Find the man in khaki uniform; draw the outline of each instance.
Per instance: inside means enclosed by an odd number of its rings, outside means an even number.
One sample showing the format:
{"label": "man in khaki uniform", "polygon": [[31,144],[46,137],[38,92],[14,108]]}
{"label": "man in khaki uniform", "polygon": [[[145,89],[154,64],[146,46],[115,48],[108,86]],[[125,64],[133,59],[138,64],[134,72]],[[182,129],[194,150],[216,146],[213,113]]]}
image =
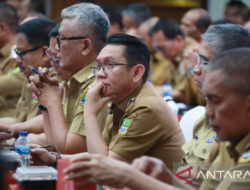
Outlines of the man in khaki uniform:
{"label": "man in khaki uniform", "polygon": [[25,76],[18,71],[17,65],[11,55],[11,50],[14,46],[14,41],[16,33],[16,30],[18,26],[18,18],[16,12],[12,6],[5,3],[0,3],[0,24],[2,29],[0,36],[0,118],[7,117],[13,117],[15,111],[16,105],[21,93],[23,80],[25,79]]}
{"label": "man in khaki uniform", "polygon": [[167,74],[169,70],[170,63],[160,52],[156,52],[153,47],[152,44],[152,36],[151,31],[155,24],[158,22],[159,18],[155,17],[153,17],[143,22],[139,27],[139,36],[142,41],[146,44],[149,49],[151,55],[150,58],[150,68],[149,72],[148,79],[152,81],[153,86],[158,90],[159,87],[161,89],[158,91],[161,91],[163,86],[165,82],[168,82],[168,76]]}
{"label": "man in khaki uniform", "polygon": [[179,24],[175,20],[168,18],[161,18],[157,23],[152,30],[153,36],[153,45],[155,49],[161,52],[167,60],[171,61],[168,73],[165,74],[169,77],[169,80],[173,89],[173,97],[176,101],[180,101],[185,102],[185,97],[186,73],[184,67],[182,63],[184,58],[183,57],[184,51],[189,48],[193,48],[199,44],[193,39],[187,37],[185,38],[184,34],[181,30]]}
{"label": "man in khaki uniform", "polygon": [[[55,85],[52,81],[48,81],[45,76],[46,70],[38,69],[42,73],[40,76],[36,75],[30,78],[32,82],[29,87],[37,97],[43,107],[47,107],[43,111],[44,125],[44,129],[47,140],[53,147],[53,149],[62,154],[73,154],[87,151],[85,126],[85,122],[83,116],[86,95],[88,91],[88,88],[95,79],[95,75],[91,73],[90,67],[95,64],[95,60],[100,50],[105,46],[109,28],[109,22],[107,17],[100,7],[89,3],[80,3],[64,9],[62,12],[62,16],[63,20],[59,29],[59,35],[57,38],[58,42],[56,48],[58,51],[56,58],[59,62],[61,69],[71,72],[73,76],[67,82],[63,99],[63,87]],[[107,114],[107,109],[104,108],[102,113],[99,114],[99,120],[101,128],[104,126]],[[66,102],[62,107],[62,100],[65,98]],[[46,82],[41,82],[40,77],[45,81]],[[90,17],[89,15],[96,15]],[[81,15],[79,17],[75,15]]]}
{"label": "man in khaki uniform", "polygon": [[[210,63],[213,58],[224,51],[237,47],[250,47],[250,43],[246,41],[232,41],[235,39],[250,38],[250,32],[246,29],[244,27],[232,25],[222,25],[220,26],[215,26],[205,32],[202,36],[202,41],[200,46],[198,49],[198,54],[199,58],[197,64],[194,68],[195,78],[198,90],[201,95],[203,95],[202,88],[206,73],[206,68]],[[219,147],[216,141],[216,134],[209,125],[209,118],[205,115],[198,119],[193,128],[193,140],[185,144],[182,148],[187,155],[183,158],[182,164],[183,166],[178,169],[177,173],[182,171],[187,168],[193,166],[189,179],[193,181],[195,185],[200,185],[201,181],[194,180],[194,177],[197,172],[197,167],[199,167],[202,161],[207,158],[213,146]],[[189,175],[186,173],[180,176],[186,177]],[[227,33],[229,30],[233,31],[229,34]],[[230,46],[226,43],[230,40]],[[213,38],[210,37],[213,36]]]}
{"label": "man in khaki uniform", "polygon": [[[250,169],[250,114],[250,87],[248,83],[250,79],[250,48],[239,48],[227,51],[216,57],[209,65],[203,87],[204,94],[208,99],[208,103],[206,107],[206,114],[210,119],[210,125],[217,134],[220,141],[220,150],[217,157],[209,170],[211,175],[202,174],[205,179],[199,189],[249,189],[250,181],[249,171]],[[86,155],[83,157],[74,160],[79,161],[65,170],[66,174],[71,175],[66,178],[72,180],[83,177],[88,176],[81,184],[85,185],[94,181],[95,183],[114,186],[121,185],[127,186],[131,189],[157,190],[184,189],[194,189],[177,179],[165,165],[159,159],[143,157],[135,161],[133,165],[140,169],[143,167],[143,171],[150,176],[148,176],[137,171],[132,167],[124,163],[120,163],[114,160],[105,158],[98,155]],[[214,172],[220,176],[218,183],[215,179]],[[88,162],[79,163],[80,159],[86,160]],[[165,183],[160,182],[152,178],[153,176]],[[215,163],[216,159],[220,162]],[[208,155],[214,158],[214,155]],[[171,185],[173,183],[175,187]]]}
{"label": "man in khaki uniform", "polygon": [[[44,53],[48,49],[49,39],[48,34],[55,25],[53,21],[46,19],[34,19],[20,26],[17,30],[16,43],[17,47],[16,50],[17,56],[16,60],[19,66],[21,71],[26,77],[26,78],[23,84],[22,93],[17,105],[14,118],[10,118],[13,120],[13,123],[19,123],[27,121],[40,114],[41,112],[38,107],[39,103],[37,100],[33,100],[31,96],[31,92],[27,88],[28,81],[28,77],[34,74],[28,66],[32,66],[36,69],[41,66],[49,66],[50,61],[49,57]],[[9,125],[0,125],[1,129],[6,129],[11,130],[12,134],[0,133],[1,138],[3,137],[7,139],[18,135],[18,131],[12,131],[12,127]],[[52,69],[49,74],[51,77],[55,76],[55,73]],[[31,36],[30,33],[35,33],[37,36]]]}
{"label": "man in khaki uniform", "polygon": [[[161,159],[171,168],[174,161],[180,160],[184,154],[180,147],[185,143],[184,137],[177,121],[176,117],[167,104],[146,80],[149,68],[150,53],[146,45],[139,38],[124,34],[114,34],[108,38],[108,45],[104,47],[97,58],[97,67],[92,69],[97,75],[97,80],[91,87],[86,97],[84,117],[87,142],[89,153],[99,153],[122,161],[129,162],[142,155],[150,155]],[[101,133],[97,119],[97,115],[109,99],[113,101],[109,108],[109,112],[103,133]],[[131,54],[127,52],[136,52],[136,54]]]}

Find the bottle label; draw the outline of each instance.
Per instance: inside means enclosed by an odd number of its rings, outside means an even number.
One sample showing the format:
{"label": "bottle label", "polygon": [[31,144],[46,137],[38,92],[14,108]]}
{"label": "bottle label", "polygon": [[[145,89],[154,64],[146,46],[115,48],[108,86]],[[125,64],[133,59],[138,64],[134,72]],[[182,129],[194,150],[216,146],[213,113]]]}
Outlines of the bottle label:
{"label": "bottle label", "polygon": [[30,147],[28,146],[16,146],[15,148],[15,152],[16,152],[21,155],[29,155],[30,153]]}

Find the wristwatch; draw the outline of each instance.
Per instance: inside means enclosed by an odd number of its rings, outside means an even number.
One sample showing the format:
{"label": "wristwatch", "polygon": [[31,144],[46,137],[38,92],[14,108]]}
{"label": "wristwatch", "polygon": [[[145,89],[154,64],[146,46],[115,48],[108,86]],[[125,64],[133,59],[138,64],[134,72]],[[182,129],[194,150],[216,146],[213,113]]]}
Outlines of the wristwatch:
{"label": "wristwatch", "polygon": [[57,165],[57,161],[58,159],[62,159],[61,155],[56,152],[49,152],[56,157],[56,161],[55,166]]}
{"label": "wristwatch", "polygon": [[38,108],[43,111],[47,111],[47,108],[40,104],[39,106],[38,104]]}

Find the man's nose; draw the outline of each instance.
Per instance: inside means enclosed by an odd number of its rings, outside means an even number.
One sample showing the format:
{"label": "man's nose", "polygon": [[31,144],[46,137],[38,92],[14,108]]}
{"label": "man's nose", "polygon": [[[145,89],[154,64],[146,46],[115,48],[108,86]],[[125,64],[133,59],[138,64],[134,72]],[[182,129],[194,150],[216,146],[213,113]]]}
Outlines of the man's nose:
{"label": "man's nose", "polygon": [[210,105],[209,101],[207,101],[207,104],[205,108],[206,110],[205,114],[207,114],[205,115],[213,119],[214,118],[214,114],[211,104]]}
{"label": "man's nose", "polygon": [[107,74],[104,72],[104,68],[102,66],[101,68],[97,73],[97,78],[102,78],[106,77]]}
{"label": "man's nose", "polygon": [[201,75],[202,74],[202,70],[201,66],[197,63],[195,67],[193,68],[193,72],[197,75]]}

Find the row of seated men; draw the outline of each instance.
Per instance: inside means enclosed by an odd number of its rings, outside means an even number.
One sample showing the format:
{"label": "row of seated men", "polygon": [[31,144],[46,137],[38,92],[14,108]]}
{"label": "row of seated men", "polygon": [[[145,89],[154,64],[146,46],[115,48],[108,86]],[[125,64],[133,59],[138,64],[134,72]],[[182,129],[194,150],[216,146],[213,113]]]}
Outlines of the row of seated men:
{"label": "row of seated men", "polygon": [[[25,130],[35,133],[45,133],[43,140],[38,144],[47,143],[52,145],[51,150],[56,151],[64,158],[74,157],[78,153],[85,157],[86,152],[101,154],[118,160],[130,163],[135,159],[143,155],[148,155],[160,159],[173,171],[173,162],[182,162],[184,168],[194,161],[193,174],[202,161],[207,158],[213,145],[218,150],[216,134],[208,124],[208,118],[204,116],[198,120],[194,127],[194,140],[186,144],[176,117],[159,94],[147,81],[150,62],[150,52],[147,46],[138,38],[124,34],[114,34],[107,39],[109,28],[109,21],[106,15],[98,6],[86,3],[81,3],[62,10],[62,23],[56,26],[53,22],[47,19],[36,19],[26,22],[17,28],[16,45],[17,62],[21,71],[26,77],[26,81],[23,85],[23,93],[18,103],[29,115],[34,108],[41,111],[42,115],[34,117],[26,122],[9,125],[2,125],[1,129],[11,129],[11,134],[0,133],[1,138],[8,139],[17,135],[18,131]],[[212,58],[226,50],[238,47],[249,47],[248,40],[234,40],[237,39],[248,39],[250,34],[249,30],[238,25],[216,25],[202,35],[202,41],[198,51],[198,62],[194,69],[198,91],[202,94],[203,83],[206,73],[206,68]],[[165,27],[164,23],[178,26],[175,21],[164,17],[158,21],[152,30],[153,34],[159,33],[167,39],[164,35],[171,31]],[[47,152],[43,152],[46,156],[48,164],[55,164],[55,157]],[[38,69],[40,75],[34,75],[28,66]],[[29,101],[25,94],[30,93],[27,89],[31,90],[33,99]],[[14,118],[6,118],[1,121],[17,122]],[[156,47],[166,46],[166,42],[160,41]],[[55,70],[46,69],[50,61]],[[246,151],[244,147],[238,156],[242,155]],[[55,78],[60,77],[64,84]],[[113,102],[107,106],[108,101]],[[177,171],[184,170],[180,167]],[[228,30],[232,32],[228,36]]]}

